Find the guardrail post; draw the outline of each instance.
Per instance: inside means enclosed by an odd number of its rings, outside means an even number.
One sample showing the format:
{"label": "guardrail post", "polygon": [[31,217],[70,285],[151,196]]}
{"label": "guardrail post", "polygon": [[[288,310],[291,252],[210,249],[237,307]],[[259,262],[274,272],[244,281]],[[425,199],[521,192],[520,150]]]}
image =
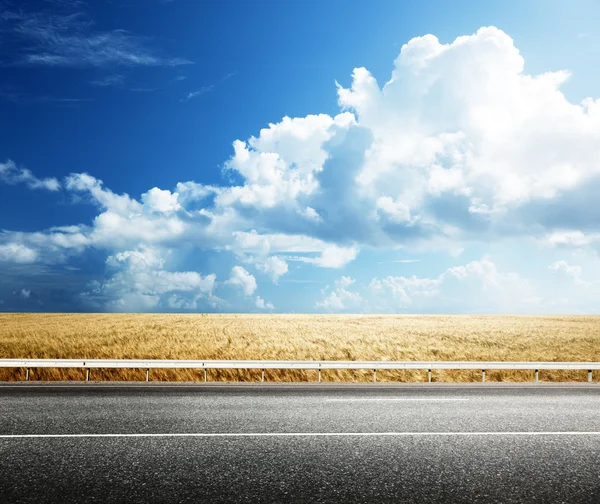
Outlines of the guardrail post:
{"label": "guardrail post", "polygon": [[432,373],[431,369],[428,369],[428,382],[431,383],[432,379]]}
{"label": "guardrail post", "polygon": [[29,381],[30,372],[30,368],[26,368],[26,381]]}
{"label": "guardrail post", "polygon": [[318,372],[318,381],[320,384],[321,380],[321,370],[319,367]]}
{"label": "guardrail post", "polygon": [[588,382],[592,382],[593,381],[592,370],[588,370]]}
{"label": "guardrail post", "polygon": [[205,367],[204,372],[204,382],[207,382],[207,371]]}
{"label": "guardrail post", "polygon": [[89,381],[90,377],[90,370],[91,369],[87,368],[86,373],[86,381]]}
{"label": "guardrail post", "polygon": [[261,382],[264,382],[265,374],[265,370],[263,369],[262,368]]}
{"label": "guardrail post", "polygon": [[376,371],[378,370],[374,369],[373,372],[373,381],[375,384],[376,380]]}
{"label": "guardrail post", "polygon": [[146,373],[146,382],[149,382],[149,378],[150,370],[151,369],[147,368]]}
{"label": "guardrail post", "polygon": [[482,382],[485,382],[485,369],[483,369],[482,372]]}
{"label": "guardrail post", "polygon": [[539,380],[539,370],[537,369],[535,369],[535,382],[538,382]]}

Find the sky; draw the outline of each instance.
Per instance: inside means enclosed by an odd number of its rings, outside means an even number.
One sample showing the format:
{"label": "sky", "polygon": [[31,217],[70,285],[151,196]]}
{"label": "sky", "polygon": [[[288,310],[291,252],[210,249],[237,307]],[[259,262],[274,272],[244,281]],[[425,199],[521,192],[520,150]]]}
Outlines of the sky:
{"label": "sky", "polygon": [[0,311],[120,312],[403,313],[599,313],[600,287],[600,62],[599,3],[592,0],[415,1],[289,0],[0,0]]}

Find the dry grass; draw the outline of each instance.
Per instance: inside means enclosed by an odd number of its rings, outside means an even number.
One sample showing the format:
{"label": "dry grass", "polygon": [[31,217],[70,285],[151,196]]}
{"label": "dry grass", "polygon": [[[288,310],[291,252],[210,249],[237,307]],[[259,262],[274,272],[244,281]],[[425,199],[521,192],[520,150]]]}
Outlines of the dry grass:
{"label": "dry grass", "polygon": [[[0,314],[0,358],[133,358],[156,359],[238,359],[431,360],[567,361],[600,361],[600,316],[477,316],[245,315],[81,314]],[[32,379],[46,380],[83,379],[83,370],[33,369]],[[209,370],[210,381],[258,380],[260,371]],[[265,373],[269,381],[313,381],[316,377],[316,371],[287,371],[272,370]],[[138,380],[144,377],[144,370],[93,370],[92,379]],[[200,380],[199,370],[152,370],[152,380]],[[367,381],[371,379],[370,371],[323,371],[323,381]],[[480,373],[464,371],[434,371],[434,381],[480,381]],[[378,372],[378,381],[423,381],[426,372],[417,371]],[[546,381],[581,381],[586,379],[586,372],[542,371],[539,379]],[[532,380],[532,372],[506,371],[488,371],[486,378],[490,381],[509,381]],[[0,370],[0,380],[23,380],[24,370]]]}

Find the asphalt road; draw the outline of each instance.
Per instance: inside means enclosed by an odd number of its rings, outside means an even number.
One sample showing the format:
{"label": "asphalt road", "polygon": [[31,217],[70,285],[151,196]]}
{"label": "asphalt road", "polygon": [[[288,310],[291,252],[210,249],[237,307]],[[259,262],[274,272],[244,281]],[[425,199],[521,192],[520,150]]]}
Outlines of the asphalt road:
{"label": "asphalt road", "polygon": [[597,384],[496,386],[492,384],[461,386],[421,385],[417,386],[353,385],[166,386],[162,385],[119,386],[86,384],[65,386],[29,385],[0,385],[0,502],[193,502],[449,502],[600,503],[600,388]]}

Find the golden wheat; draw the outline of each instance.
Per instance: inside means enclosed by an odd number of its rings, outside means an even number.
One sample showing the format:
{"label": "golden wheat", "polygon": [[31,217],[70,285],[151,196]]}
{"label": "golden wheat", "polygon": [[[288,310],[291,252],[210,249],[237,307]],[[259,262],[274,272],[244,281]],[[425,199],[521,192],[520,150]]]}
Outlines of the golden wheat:
{"label": "golden wheat", "polygon": [[[194,359],[409,360],[567,361],[600,361],[600,316],[487,316],[285,315],[237,315],[93,314],[0,314],[0,358],[89,358]],[[209,370],[210,381],[252,381],[260,378],[260,371]],[[143,380],[144,370],[99,370],[92,370],[92,380]],[[52,380],[83,379],[83,370],[37,369],[32,371],[32,379]],[[316,377],[316,371],[298,371],[268,370],[265,378],[270,381],[313,381]],[[152,370],[152,380],[199,380],[203,377],[198,370]],[[367,381],[371,379],[370,371],[332,371],[322,372],[323,381]],[[378,381],[423,381],[426,371],[380,371]],[[434,371],[433,381],[468,381],[481,379],[479,373],[464,371]],[[491,381],[509,381],[532,380],[531,372],[489,370],[486,378]],[[586,380],[586,372],[540,372],[541,380]],[[25,370],[0,369],[0,380],[22,380]]]}

